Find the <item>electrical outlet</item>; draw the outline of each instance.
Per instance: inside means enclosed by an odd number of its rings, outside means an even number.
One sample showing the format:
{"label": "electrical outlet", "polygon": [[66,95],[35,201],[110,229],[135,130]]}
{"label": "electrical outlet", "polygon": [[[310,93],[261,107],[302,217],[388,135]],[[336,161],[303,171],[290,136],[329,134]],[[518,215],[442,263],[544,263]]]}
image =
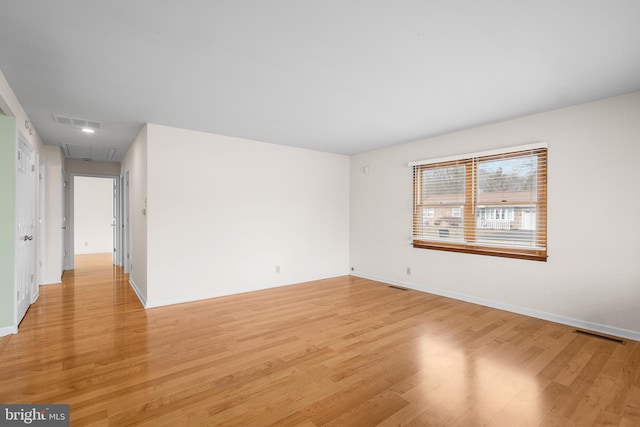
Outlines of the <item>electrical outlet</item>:
{"label": "electrical outlet", "polygon": [[411,274],[411,269],[412,268],[408,267],[406,269],[406,274],[409,275]]}
{"label": "electrical outlet", "polygon": [[280,267],[281,266],[277,265],[275,267],[275,272],[278,273],[280,272]]}

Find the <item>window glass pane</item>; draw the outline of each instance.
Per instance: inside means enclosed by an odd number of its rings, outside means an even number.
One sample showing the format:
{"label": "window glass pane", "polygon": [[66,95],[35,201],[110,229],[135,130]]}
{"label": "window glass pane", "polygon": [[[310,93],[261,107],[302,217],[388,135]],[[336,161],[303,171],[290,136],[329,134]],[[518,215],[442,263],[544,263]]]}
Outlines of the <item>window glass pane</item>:
{"label": "window glass pane", "polygon": [[490,245],[509,245],[519,247],[535,247],[536,237],[536,210],[534,206],[518,206],[520,207],[478,208],[476,218],[476,236],[477,242]]}
{"label": "window glass pane", "polygon": [[[462,242],[464,237],[464,233],[462,213],[462,206],[457,207],[427,208],[422,208],[422,221],[420,233],[417,237],[427,240],[446,241],[455,241]],[[457,211],[461,214],[457,217],[452,215]]]}
{"label": "window glass pane", "polygon": [[459,203],[464,203],[465,197],[465,165],[455,165],[453,166],[425,168],[422,173],[422,204],[436,204]]}
{"label": "window glass pane", "polygon": [[478,204],[537,202],[537,178],[538,168],[536,155],[482,161],[478,161]]}

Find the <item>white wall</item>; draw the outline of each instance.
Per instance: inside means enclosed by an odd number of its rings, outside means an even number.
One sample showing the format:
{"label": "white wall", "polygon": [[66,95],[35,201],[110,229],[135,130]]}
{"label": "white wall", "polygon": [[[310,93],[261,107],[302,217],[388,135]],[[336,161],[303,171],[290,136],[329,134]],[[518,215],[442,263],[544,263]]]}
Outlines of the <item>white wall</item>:
{"label": "white wall", "polygon": [[112,226],[113,218],[113,191],[114,181],[110,178],[75,176],[73,182],[74,204],[73,222],[74,232],[74,254],[112,253],[114,247],[113,236],[114,230]]}
{"label": "white wall", "polygon": [[97,175],[108,176],[120,176],[121,165],[120,162],[109,162],[93,161],[87,162],[83,160],[75,159],[65,159],[65,171],[68,177],[72,174]]}
{"label": "white wall", "polygon": [[[140,131],[121,163],[121,176],[129,172],[130,210],[130,227],[129,252],[129,280],[139,298],[146,304],[147,292],[147,219],[144,212],[147,196],[147,125]],[[166,169],[171,170],[171,166]]]}
{"label": "white wall", "polygon": [[65,225],[63,219],[63,170],[64,160],[60,147],[54,146],[44,146],[44,152],[46,156],[45,177],[45,200],[46,212],[44,217],[45,225],[45,252],[46,256],[43,268],[45,277],[42,283],[47,284],[60,283],[63,269],[63,232],[62,227]]}
{"label": "white wall", "polygon": [[[536,316],[636,339],[640,338],[640,225],[638,218],[640,207],[640,166],[640,91],[631,94],[491,125],[354,156],[351,160],[351,264],[355,274]],[[548,263],[411,248],[410,244],[412,231],[412,171],[406,164],[411,161],[523,144],[545,140],[549,145],[548,188]],[[369,174],[362,173],[365,165],[369,166]],[[406,274],[406,267],[411,267],[411,275]]]}
{"label": "white wall", "polygon": [[3,73],[0,71],[0,109],[8,116],[15,117],[18,129],[32,145],[35,152],[39,154],[43,147],[42,141],[37,133],[33,129],[30,133],[26,128],[26,123],[29,119],[17,98],[11,88]]}
{"label": "white wall", "polygon": [[349,157],[181,129],[148,124],[148,213],[147,217],[148,283],[147,306],[155,306],[348,274]]}

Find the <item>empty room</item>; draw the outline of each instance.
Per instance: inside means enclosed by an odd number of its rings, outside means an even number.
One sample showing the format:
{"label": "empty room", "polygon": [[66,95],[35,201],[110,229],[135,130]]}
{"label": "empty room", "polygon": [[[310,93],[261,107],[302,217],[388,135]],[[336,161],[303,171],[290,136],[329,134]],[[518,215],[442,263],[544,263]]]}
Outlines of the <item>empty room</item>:
{"label": "empty room", "polygon": [[0,425],[163,426],[640,426],[640,52],[640,2],[631,0],[489,1],[179,1],[94,2],[25,0],[3,4],[0,16]]}

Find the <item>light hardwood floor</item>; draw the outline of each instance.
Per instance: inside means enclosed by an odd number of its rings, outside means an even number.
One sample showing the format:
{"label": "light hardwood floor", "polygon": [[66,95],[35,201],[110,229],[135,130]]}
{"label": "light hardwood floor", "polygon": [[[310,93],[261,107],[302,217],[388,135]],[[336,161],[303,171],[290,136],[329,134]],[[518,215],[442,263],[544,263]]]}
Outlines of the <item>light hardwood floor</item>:
{"label": "light hardwood floor", "polygon": [[640,425],[640,342],[618,344],[573,333],[570,327],[414,291],[399,290],[377,282],[348,276],[144,311],[120,269],[110,265],[110,256],[83,256],[76,259],[76,271],[66,272],[62,284],[41,287],[39,300],[29,310],[17,334],[0,341],[0,403],[69,403],[72,425],[124,426],[128,425],[167,426],[201,425],[276,426],[400,426],[541,426]]}

